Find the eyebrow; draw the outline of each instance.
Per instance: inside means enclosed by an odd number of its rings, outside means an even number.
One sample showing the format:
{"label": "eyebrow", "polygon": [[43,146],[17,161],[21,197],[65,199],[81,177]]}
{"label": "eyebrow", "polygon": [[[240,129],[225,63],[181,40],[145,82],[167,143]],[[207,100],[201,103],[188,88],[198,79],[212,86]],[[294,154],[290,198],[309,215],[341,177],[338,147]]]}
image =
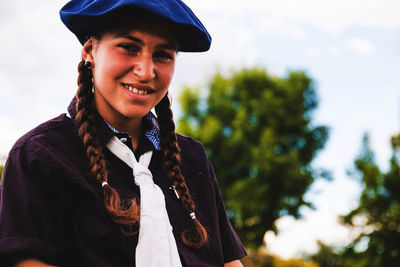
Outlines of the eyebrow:
{"label": "eyebrow", "polygon": [[[127,33],[121,33],[116,35],[117,38],[125,38],[138,43],[142,45],[146,45],[145,44],[141,39],[131,35]],[[157,47],[172,50],[178,50],[173,46],[171,45],[166,43],[162,43],[162,44],[157,45]]]}

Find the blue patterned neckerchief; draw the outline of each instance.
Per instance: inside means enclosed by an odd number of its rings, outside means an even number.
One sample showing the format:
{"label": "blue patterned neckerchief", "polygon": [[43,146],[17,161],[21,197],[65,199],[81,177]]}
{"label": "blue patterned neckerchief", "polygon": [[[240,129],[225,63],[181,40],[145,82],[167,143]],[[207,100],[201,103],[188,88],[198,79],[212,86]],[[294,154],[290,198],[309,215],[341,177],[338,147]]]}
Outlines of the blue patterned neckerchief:
{"label": "blue patterned neckerchief", "polygon": [[[159,132],[159,128],[158,123],[153,113],[149,111],[149,113],[145,115],[144,119],[150,122],[152,126],[150,130],[146,130],[144,134],[148,140],[152,143],[156,151],[160,151],[161,150]],[[120,132],[113,127],[106,121],[104,119],[104,121],[113,132],[119,134]]]}

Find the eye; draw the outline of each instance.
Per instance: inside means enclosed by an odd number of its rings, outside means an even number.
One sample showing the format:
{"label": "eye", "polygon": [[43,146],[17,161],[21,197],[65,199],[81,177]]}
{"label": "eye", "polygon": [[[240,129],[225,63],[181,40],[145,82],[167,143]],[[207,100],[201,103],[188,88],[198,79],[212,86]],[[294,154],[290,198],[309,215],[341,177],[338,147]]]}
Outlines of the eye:
{"label": "eye", "polygon": [[153,55],[156,58],[158,58],[162,60],[173,60],[174,58],[174,56],[172,52],[162,51],[155,51]]}
{"label": "eye", "polygon": [[140,47],[134,44],[128,43],[123,43],[116,45],[121,48],[127,52],[132,53],[136,53],[140,51]]}

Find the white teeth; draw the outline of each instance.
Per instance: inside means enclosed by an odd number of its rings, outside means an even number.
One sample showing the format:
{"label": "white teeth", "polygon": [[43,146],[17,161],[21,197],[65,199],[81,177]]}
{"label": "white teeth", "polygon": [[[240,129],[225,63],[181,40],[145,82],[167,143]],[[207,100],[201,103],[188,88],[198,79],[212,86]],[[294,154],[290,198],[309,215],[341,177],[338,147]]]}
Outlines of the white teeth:
{"label": "white teeth", "polygon": [[149,94],[149,91],[145,90],[141,90],[128,85],[125,85],[124,83],[124,87],[128,89],[128,90],[132,92],[140,95],[144,95]]}

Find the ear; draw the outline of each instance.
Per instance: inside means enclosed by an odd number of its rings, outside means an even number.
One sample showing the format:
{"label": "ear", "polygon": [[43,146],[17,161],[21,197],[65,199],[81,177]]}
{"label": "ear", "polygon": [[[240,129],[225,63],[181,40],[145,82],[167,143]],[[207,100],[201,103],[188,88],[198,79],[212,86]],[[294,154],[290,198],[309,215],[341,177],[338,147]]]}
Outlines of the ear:
{"label": "ear", "polygon": [[81,52],[82,57],[85,61],[89,61],[93,66],[93,61],[94,57],[93,56],[93,38],[89,38],[83,46]]}

